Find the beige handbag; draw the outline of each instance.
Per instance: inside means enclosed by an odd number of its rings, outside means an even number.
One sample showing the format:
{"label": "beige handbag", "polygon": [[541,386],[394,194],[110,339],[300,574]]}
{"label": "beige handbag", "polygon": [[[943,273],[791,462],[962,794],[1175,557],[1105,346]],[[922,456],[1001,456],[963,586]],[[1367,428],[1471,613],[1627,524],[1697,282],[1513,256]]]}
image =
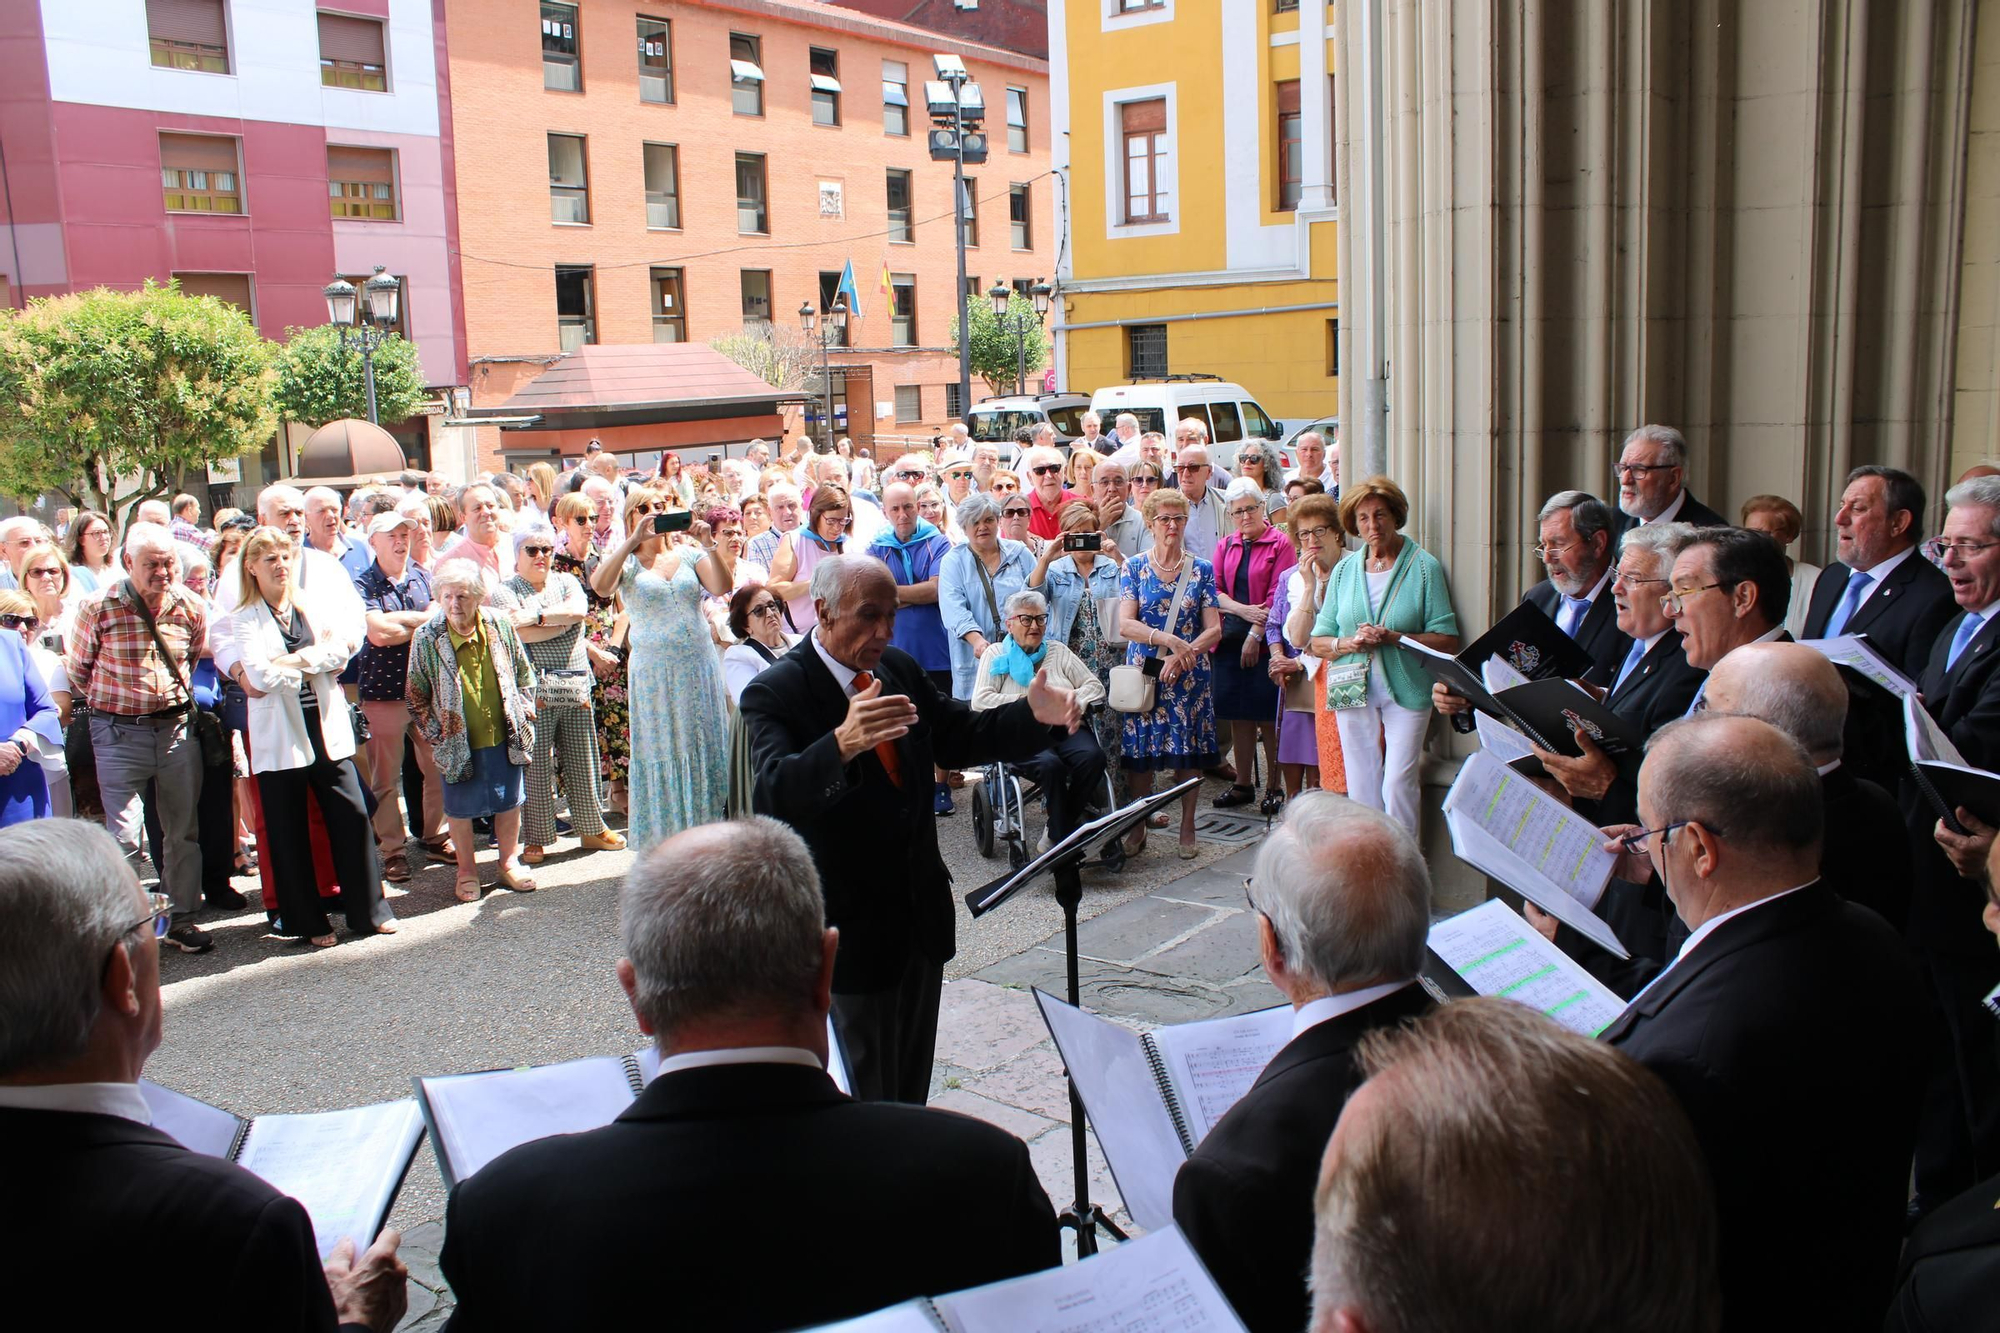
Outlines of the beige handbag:
{"label": "beige handbag", "polygon": [[[1157,693],[1157,672],[1163,659],[1155,656],[1140,664],[1125,664],[1111,668],[1108,674],[1108,706],[1115,711],[1131,714],[1150,712],[1155,708]],[[1171,634],[1176,625],[1192,570],[1191,558],[1184,566],[1176,586],[1163,632]],[[1149,664],[1154,672],[1146,671]]]}

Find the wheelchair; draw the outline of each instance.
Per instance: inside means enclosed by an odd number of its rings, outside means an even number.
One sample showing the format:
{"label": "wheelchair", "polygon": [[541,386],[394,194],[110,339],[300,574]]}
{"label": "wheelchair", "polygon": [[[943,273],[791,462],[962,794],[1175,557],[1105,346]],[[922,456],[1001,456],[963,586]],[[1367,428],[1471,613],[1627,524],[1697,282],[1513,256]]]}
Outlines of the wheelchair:
{"label": "wheelchair", "polygon": [[[975,843],[981,855],[990,858],[1004,853],[1011,868],[1019,869],[1033,856],[1029,819],[1030,808],[1041,801],[1042,789],[1029,772],[1012,763],[995,763],[984,766],[971,794]],[[1090,808],[1079,813],[1078,824],[1099,817],[1114,808],[1114,789],[1110,773],[1105,774],[1102,791],[1094,795]],[[1122,867],[1125,857],[1121,842],[1113,840],[1090,865],[1116,870]]]}

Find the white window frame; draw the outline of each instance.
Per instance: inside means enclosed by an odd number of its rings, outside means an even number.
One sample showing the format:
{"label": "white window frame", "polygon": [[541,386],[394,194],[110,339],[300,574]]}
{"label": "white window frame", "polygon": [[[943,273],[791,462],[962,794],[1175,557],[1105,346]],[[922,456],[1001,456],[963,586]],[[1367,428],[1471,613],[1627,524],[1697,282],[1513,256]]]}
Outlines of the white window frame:
{"label": "white window frame", "polygon": [[1128,13],[1120,8],[1120,0],[1100,0],[1101,31],[1110,32],[1125,28],[1174,21],[1176,0],[1167,0],[1163,6]]}
{"label": "white window frame", "polygon": [[[1179,157],[1176,83],[1165,83],[1108,90],[1103,93],[1104,199],[1107,240],[1177,235],[1180,231],[1181,201],[1178,173]],[[1169,203],[1168,216],[1163,222],[1123,223],[1125,197],[1123,172],[1125,151],[1121,110],[1124,104],[1153,100],[1165,99],[1167,164],[1164,176]]]}

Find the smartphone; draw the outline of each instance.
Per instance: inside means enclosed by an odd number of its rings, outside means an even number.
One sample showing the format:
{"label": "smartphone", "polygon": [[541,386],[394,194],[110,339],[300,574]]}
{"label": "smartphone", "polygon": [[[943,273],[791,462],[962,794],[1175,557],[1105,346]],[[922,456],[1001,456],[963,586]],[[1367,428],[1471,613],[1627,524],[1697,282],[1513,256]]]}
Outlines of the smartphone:
{"label": "smartphone", "polygon": [[721,453],[710,453],[707,458],[707,463],[710,469],[714,470],[722,459]]}
{"label": "smartphone", "polygon": [[1102,548],[1102,534],[1093,533],[1072,533],[1064,535],[1062,549],[1067,552],[1099,552]]}
{"label": "smartphone", "polygon": [[661,535],[689,530],[693,520],[692,511],[682,510],[657,514],[653,516],[653,530],[656,535]]}
{"label": "smartphone", "polygon": [[1159,656],[1152,656],[1143,660],[1141,664],[1142,674],[1148,677],[1157,678],[1161,673],[1167,659]]}

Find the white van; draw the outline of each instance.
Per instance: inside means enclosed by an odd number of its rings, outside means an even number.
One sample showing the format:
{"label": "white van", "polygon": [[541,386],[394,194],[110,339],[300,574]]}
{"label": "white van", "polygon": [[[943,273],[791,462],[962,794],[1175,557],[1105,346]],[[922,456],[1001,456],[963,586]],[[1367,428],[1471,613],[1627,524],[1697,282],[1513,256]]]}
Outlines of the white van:
{"label": "white van", "polygon": [[[1211,462],[1233,473],[1236,448],[1245,439],[1260,439],[1278,445],[1286,432],[1241,385],[1207,374],[1176,374],[1163,379],[1102,388],[1093,393],[1090,406],[1099,415],[1106,433],[1112,432],[1117,414],[1130,413],[1136,417],[1141,431],[1157,431],[1172,441],[1174,422],[1191,417],[1207,424],[1211,446]],[[1286,469],[1295,465],[1288,453],[1279,461]]]}

